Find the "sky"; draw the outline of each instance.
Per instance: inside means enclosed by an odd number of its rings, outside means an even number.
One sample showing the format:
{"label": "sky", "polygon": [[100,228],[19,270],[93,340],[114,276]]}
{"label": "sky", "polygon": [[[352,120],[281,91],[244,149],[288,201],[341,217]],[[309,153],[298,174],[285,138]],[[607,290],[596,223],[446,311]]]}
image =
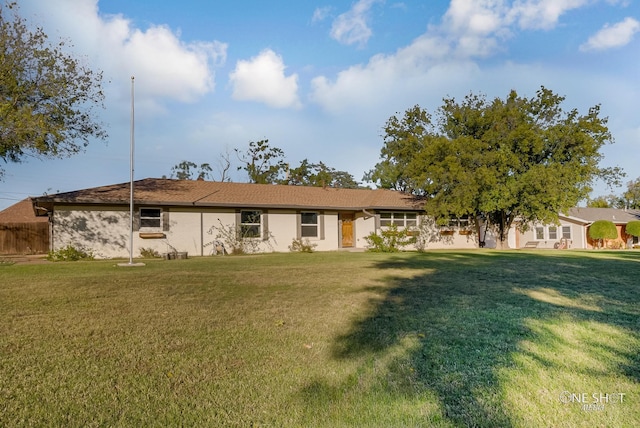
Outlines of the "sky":
{"label": "sky", "polygon": [[[591,106],[600,105],[615,142],[603,148],[603,166],[620,166],[627,174],[626,181],[640,177],[640,2],[636,0],[347,0],[230,0],[18,0],[21,16],[45,30],[51,41],[70,40],[70,52],[94,70],[103,72],[104,108],[96,111],[110,137],[105,141],[91,141],[86,151],[67,159],[27,159],[20,164],[5,163],[5,175],[0,184],[0,210],[27,197],[126,182],[130,179],[132,75],[135,111],[135,178],[171,176],[172,167],[184,160],[212,165],[214,179],[220,179],[223,156],[230,155],[232,181],[248,181],[233,149],[247,150],[251,141],[269,140],[269,145],[282,149],[293,168],[304,159],[350,173],[358,180],[379,161],[385,121],[417,105],[434,113],[446,97],[461,100],[470,93],[503,98],[513,89],[521,96],[533,97],[541,85],[566,98],[562,107],[585,114]],[[593,196],[622,192],[598,183]]]}

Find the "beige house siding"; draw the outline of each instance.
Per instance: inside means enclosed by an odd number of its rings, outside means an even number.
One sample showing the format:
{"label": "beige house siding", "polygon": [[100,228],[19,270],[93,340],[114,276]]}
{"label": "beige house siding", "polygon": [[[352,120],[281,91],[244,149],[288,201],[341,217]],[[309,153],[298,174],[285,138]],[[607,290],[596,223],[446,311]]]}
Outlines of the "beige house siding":
{"label": "beige house siding", "polygon": [[[234,208],[178,207],[158,207],[152,205],[144,208],[159,208],[162,212],[161,227],[151,228],[140,227],[138,217],[134,222],[133,246],[134,250],[133,257],[139,257],[141,248],[153,250],[161,254],[175,251],[186,252],[191,256],[211,256],[215,250],[214,241],[224,241],[224,233],[220,233],[221,229],[235,228],[239,209]],[[92,250],[97,258],[129,258],[130,221],[128,208],[120,206],[61,206],[54,207],[52,248],[56,250],[70,245]],[[268,228],[269,240],[263,236],[254,240],[258,252],[288,252],[292,241],[299,236],[299,217],[301,211],[319,213],[318,237],[309,238],[316,251],[334,251],[341,248],[339,211],[276,209],[262,209],[261,222],[263,229]],[[424,249],[466,249],[477,248],[476,234],[461,234],[459,230],[454,230],[449,234],[442,234],[440,228],[433,226],[424,234]],[[376,231],[376,216],[357,210],[354,216],[354,249],[367,249],[366,236]],[[139,207],[135,207],[135,216],[139,215]],[[406,250],[415,250],[419,246],[411,246]],[[224,242],[226,249],[230,248],[229,242]]]}
{"label": "beige house siding", "polygon": [[[196,256],[213,254],[215,240],[224,241],[224,233],[220,233],[220,229],[232,228],[236,227],[236,209],[168,208],[162,207],[163,216],[168,216],[168,231],[161,228],[138,228],[133,235],[134,257],[139,257],[141,248],[154,250],[161,254],[174,251],[183,252]],[[113,207],[56,206],[53,218],[53,236],[52,247],[56,250],[69,245],[92,250],[97,258],[129,257],[129,211],[122,207]],[[268,224],[269,239],[256,238],[256,249],[260,252],[288,252],[292,241],[298,237],[297,217],[301,211],[272,209],[262,211],[261,221]],[[316,245],[315,251],[330,251],[339,249],[338,211],[315,211],[321,213],[323,225],[317,225],[323,231],[322,236],[309,238],[310,242]],[[373,230],[374,220],[356,217],[355,240],[357,248],[364,248],[366,244],[364,237]],[[230,248],[229,243],[225,241],[225,247]]]}
{"label": "beige house siding", "polygon": [[53,250],[58,250],[69,245],[80,248],[91,249],[97,258],[106,258],[118,256],[128,257],[129,227],[129,212],[123,208],[113,207],[61,206],[53,210],[52,224],[51,246]]}
{"label": "beige house siding", "polygon": [[[569,249],[582,249],[587,248],[586,239],[586,228],[582,224],[565,219],[561,217],[559,221],[559,225],[551,224],[537,224],[531,225],[527,231],[523,232],[516,231],[517,235],[518,248],[554,249],[563,242],[563,234],[564,228],[568,228],[570,235],[566,240]],[[552,236],[552,227],[556,227],[556,234],[555,238]]]}

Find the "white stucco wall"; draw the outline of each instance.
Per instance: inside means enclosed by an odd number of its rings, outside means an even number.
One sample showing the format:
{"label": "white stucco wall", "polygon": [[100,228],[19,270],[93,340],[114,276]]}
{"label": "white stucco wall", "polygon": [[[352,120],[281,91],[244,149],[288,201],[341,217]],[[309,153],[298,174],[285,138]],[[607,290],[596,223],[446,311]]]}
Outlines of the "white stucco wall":
{"label": "white stucco wall", "polygon": [[354,225],[354,246],[357,248],[367,248],[368,244],[365,237],[370,235],[373,232],[375,232],[375,226],[376,224],[375,217],[366,214],[362,212],[358,212],[355,214]]}
{"label": "white stucco wall", "polygon": [[[236,209],[212,209],[171,207],[163,209],[163,216],[168,215],[168,231],[161,228],[149,229],[141,228],[133,232],[134,257],[139,257],[141,248],[153,250],[161,254],[176,251],[195,256],[214,254],[214,241],[223,241],[229,250],[230,246],[225,240],[226,231],[232,230],[236,225]],[[56,250],[69,245],[90,250],[99,258],[129,257],[130,238],[129,208],[116,207],[57,206],[54,211],[54,219],[52,248]],[[297,238],[297,210],[264,210],[261,218],[264,229],[265,216],[269,233],[269,239],[254,238],[255,250],[262,252],[288,252],[293,240]],[[339,233],[338,212],[319,212],[322,216],[324,235],[309,239],[317,251],[330,251],[339,249]],[[367,227],[365,221],[355,229],[362,233],[371,230],[375,222],[371,218]],[[364,239],[356,239],[364,246]]]}
{"label": "white stucco wall", "polygon": [[[545,249],[552,249],[562,240],[562,228],[566,226],[571,228],[571,237],[569,240],[569,249],[583,249],[587,248],[586,243],[585,227],[580,224],[560,218],[560,225],[541,225],[543,224],[532,225],[524,232],[517,232],[518,236],[517,239],[519,248],[524,248],[529,243],[537,243],[536,248]],[[557,239],[551,239],[549,235],[549,226],[557,226]],[[537,239],[535,228],[537,226],[543,227],[544,231],[544,235],[543,239]]]}
{"label": "white stucco wall", "polygon": [[[478,248],[478,242],[477,235],[473,229],[468,233],[466,229],[454,228],[451,229],[438,227],[433,221],[424,216],[419,216],[419,228],[420,234],[415,244],[404,247],[404,251],[421,250],[460,249],[474,249]],[[365,237],[374,231],[375,222],[368,222],[364,227],[366,232],[361,235],[362,246],[366,248],[367,244]],[[496,248],[496,240],[493,233],[488,232],[485,238],[485,248]],[[381,230],[376,232],[380,234]]]}
{"label": "white stucco wall", "polygon": [[130,230],[129,219],[129,211],[123,208],[114,207],[107,210],[103,208],[66,206],[55,208],[53,216],[52,236],[51,245],[53,250],[58,250],[69,245],[79,248],[93,251],[97,258],[107,258],[115,255],[128,256]]}
{"label": "white stucco wall", "polygon": [[[187,252],[190,256],[211,255],[214,251],[214,240],[224,241],[236,226],[237,211],[232,208],[171,207],[162,209],[162,215],[168,217],[161,228],[135,230],[133,236],[134,257],[139,257],[142,248],[156,251],[160,254],[172,252]],[[55,206],[53,218],[53,249],[59,249],[67,245],[91,249],[98,258],[129,258],[129,207],[117,207]],[[253,239],[254,250],[262,252],[288,252],[291,244],[298,234],[297,218],[299,211],[294,210],[273,209],[263,210],[261,223],[264,229],[266,220],[270,239]],[[462,234],[456,229],[450,234],[441,234],[439,227],[425,227],[423,249],[468,249],[477,248],[477,238],[474,234]],[[323,230],[322,236],[309,239],[317,251],[333,251],[341,248],[341,228],[339,211],[318,211],[322,219],[318,227]],[[355,212],[353,227],[354,239],[354,248],[367,249],[366,237],[375,231],[376,218],[364,212]],[[495,247],[495,239],[490,234],[486,238],[488,248]],[[224,242],[227,249],[231,247],[230,242]],[[417,249],[418,246],[411,246],[408,250]]]}

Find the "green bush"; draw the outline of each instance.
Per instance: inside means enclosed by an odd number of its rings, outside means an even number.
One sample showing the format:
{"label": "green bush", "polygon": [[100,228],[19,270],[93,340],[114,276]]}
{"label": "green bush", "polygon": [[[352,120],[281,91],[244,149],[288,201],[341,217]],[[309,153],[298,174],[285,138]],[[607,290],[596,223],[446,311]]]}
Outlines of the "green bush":
{"label": "green bush", "polygon": [[294,239],[288,249],[293,252],[297,252],[312,253],[317,244],[311,243],[309,239],[305,238],[306,239]]}
{"label": "green bush", "polygon": [[151,248],[140,247],[140,251],[141,257],[146,258],[159,258],[160,254],[155,250]]}
{"label": "green bush", "polygon": [[410,231],[406,229],[398,230],[397,225],[392,225],[386,229],[381,229],[380,234],[373,232],[365,238],[368,244],[368,251],[375,252],[397,252],[408,245],[412,244],[416,242],[416,236]]}
{"label": "green bush", "polygon": [[598,220],[593,223],[589,228],[589,232],[588,233],[590,238],[598,241],[598,246],[602,247],[603,240],[610,239],[615,239],[619,236],[615,225],[613,222],[606,220]]}
{"label": "green bush", "polygon": [[630,235],[637,237],[640,237],[640,221],[636,220],[637,221],[631,221],[626,225],[626,229],[625,229],[627,234]]}
{"label": "green bush", "polygon": [[56,262],[59,261],[69,261],[90,260],[94,260],[94,255],[92,251],[87,249],[81,248],[77,248],[71,245],[66,245],[68,246],[55,250],[49,251],[49,252],[46,258],[47,260]]}
{"label": "green bush", "polygon": [[271,233],[261,238],[255,238],[249,235],[249,231],[244,229],[238,225],[225,225],[218,219],[219,226],[211,226],[207,233],[211,235],[215,234],[214,240],[204,245],[215,245],[216,240],[224,243],[225,250],[230,254],[235,255],[253,254],[261,251],[261,246],[264,245],[273,250],[272,242],[274,239]]}

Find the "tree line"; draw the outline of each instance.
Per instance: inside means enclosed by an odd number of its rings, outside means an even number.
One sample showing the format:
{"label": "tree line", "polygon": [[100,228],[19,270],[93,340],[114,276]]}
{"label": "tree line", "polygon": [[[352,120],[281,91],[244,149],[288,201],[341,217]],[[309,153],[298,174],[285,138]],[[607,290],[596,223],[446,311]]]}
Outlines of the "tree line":
{"label": "tree line", "polygon": [[587,207],[604,208],[633,209],[640,210],[640,177],[626,183],[626,190],[620,194],[601,195],[589,200],[587,203]]}
{"label": "tree line", "polygon": [[[249,143],[249,147],[245,149],[235,148],[234,152],[240,164],[236,169],[246,171],[248,182],[259,184],[277,184],[322,187],[357,188],[361,185],[350,173],[327,166],[324,162],[313,163],[306,159],[302,160],[298,166],[292,167],[286,160],[285,152],[281,149],[270,145],[267,139]],[[200,180],[214,179],[214,170],[209,163],[198,164],[194,162],[184,160],[172,167],[170,177],[179,179]],[[219,159],[219,181],[230,181],[229,171],[232,164],[229,152],[224,152]]]}

